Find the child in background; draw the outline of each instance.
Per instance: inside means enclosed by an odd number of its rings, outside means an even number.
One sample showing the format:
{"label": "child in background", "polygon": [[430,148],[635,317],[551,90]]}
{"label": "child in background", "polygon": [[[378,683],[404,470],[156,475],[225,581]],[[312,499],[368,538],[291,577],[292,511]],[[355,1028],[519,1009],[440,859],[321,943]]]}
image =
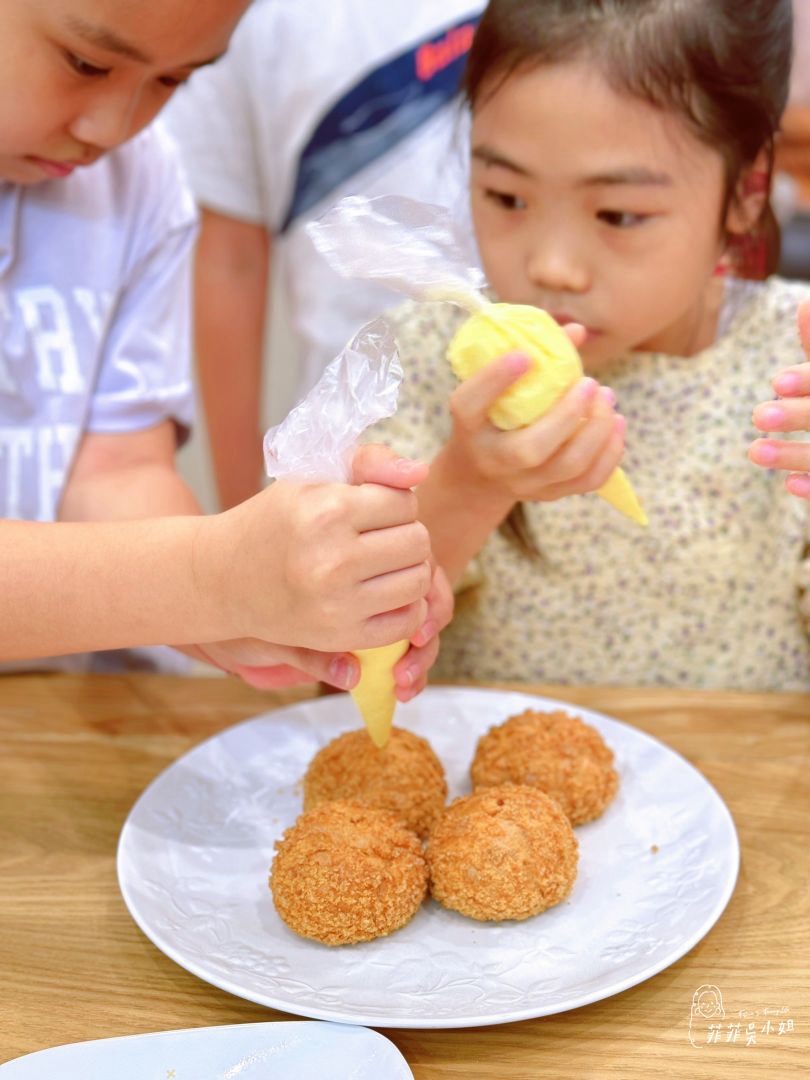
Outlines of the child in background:
{"label": "child in background", "polygon": [[[346,194],[380,195],[394,192],[443,205],[464,197],[463,140],[456,135],[460,76],[483,0],[275,0],[254,4],[239,25],[224,60],[196,74],[172,100],[165,121],[178,142],[186,172],[201,209],[201,231],[195,255],[195,353],[213,465],[223,509],[256,493],[262,482],[260,406],[263,385],[270,388],[274,412],[290,393],[293,401],[307,393],[353,333],[397,299],[384,287],[344,280],[319,258],[304,229]],[[266,310],[268,278],[282,287],[284,319],[291,334],[264,345],[271,312]]]}
{"label": "child in background", "polygon": [[[447,346],[466,314],[448,305],[407,304],[393,318],[406,376],[397,415],[376,431],[399,450],[434,458],[429,477],[418,489],[421,517],[430,530],[434,553],[457,587],[457,613],[442,642],[439,676],[555,682],[786,689],[810,689],[810,642],[805,624],[809,504],[795,499],[776,473],[754,468],[748,458],[752,409],[772,395],[771,380],[782,366],[801,362],[794,315],[809,288],[770,277],[777,250],[768,200],[774,140],[787,94],[791,49],[790,0],[682,0],[491,0],[467,61],[466,91],[471,110],[471,204],[479,251],[496,299],[546,308],[580,345],[586,374],[543,418],[521,431],[500,432],[486,420],[489,407],[529,366],[522,355],[502,357],[457,388],[446,359]],[[597,498],[568,497],[597,490],[623,458],[625,429],[630,443],[623,465],[650,518],[643,530]],[[756,443],[750,455],[763,464],[810,469],[809,452],[792,465]]]}
{"label": "child in background", "polygon": [[355,459],[355,486],[278,484],[226,514],[205,518],[174,469],[174,450],[189,421],[189,259],[195,215],[172,155],[156,129],[142,131],[189,73],[221,55],[247,0],[0,0],[0,518],[0,660],[167,642],[196,647],[220,666],[251,676],[244,666],[286,663],[346,688],[358,680],[357,662],[341,651],[415,636],[420,645],[399,665],[406,693],[419,688],[434,652],[438,615],[420,634],[431,575],[427,534],[415,519],[416,499],[408,489],[426,473],[422,465],[394,461],[377,447]]}

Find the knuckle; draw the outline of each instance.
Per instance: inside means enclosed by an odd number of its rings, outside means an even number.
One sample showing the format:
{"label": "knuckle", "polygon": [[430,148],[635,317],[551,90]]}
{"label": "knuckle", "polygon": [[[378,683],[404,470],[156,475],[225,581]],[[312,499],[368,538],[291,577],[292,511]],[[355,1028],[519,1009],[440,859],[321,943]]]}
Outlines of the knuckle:
{"label": "knuckle", "polygon": [[512,447],[511,456],[511,460],[512,464],[516,470],[525,471],[529,471],[538,468],[545,462],[546,458],[542,448],[535,445],[525,444]]}
{"label": "knuckle", "polygon": [[597,490],[603,486],[614,472],[616,466],[614,461],[610,458],[600,460],[594,464],[592,468],[587,472],[583,478],[583,483],[586,485],[585,490],[592,491]]}
{"label": "knuckle", "polygon": [[408,490],[396,493],[401,497],[403,512],[410,520],[415,520],[418,513],[418,498],[414,491]]}
{"label": "knuckle", "polygon": [[567,478],[580,478],[588,472],[592,465],[592,459],[591,455],[587,450],[578,448],[572,450],[564,464],[565,474]]}
{"label": "knuckle", "polygon": [[595,462],[594,448],[589,442],[575,441],[566,450],[560,460],[560,477],[564,479],[578,478],[589,471]]}
{"label": "knuckle", "polygon": [[431,543],[429,531],[425,525],[421,522],[415,521],[412,526],[413,536],[411,550],[414,557],[419,561],[429,559],[431,552]]}
{"label": "knuckle", "polygon": [[452,421],[455,427],[464,432],[471,431],[472,425],[468,409],[463,400],[459,400],[455,394],[450,399],[449,406],[449,410]]}
{"label": "knuckle", "polygon": [[425,600],[421,599],[408,606],[403,613],[403,620],[402,637],[410,638],[417,631],[424,621],[427,613],[427,605]]}
{"label": "knuckle", "polygon": [[310,489],[302,502],[302,511],[307,528],[322,531],[331,529],[345,518],[347,512],[348,502],[345,491],[352,491],[348,486],[344,492],[339,485],[325,485]]}
{"label": "knuckle", "polygon": [[430,591],[432,583],[432,579],[433,575],[430,563],[426,559],[419,568],[419,596],[426,597]]}
{"label": "knuckle", "polygon": [[484,455],[472,454],[472,461],[475,473],[487,481],[500,479],[505,473],[514,471],[513,466],[506,467],[501,454],[496,451],[491,455],[482,454]]}

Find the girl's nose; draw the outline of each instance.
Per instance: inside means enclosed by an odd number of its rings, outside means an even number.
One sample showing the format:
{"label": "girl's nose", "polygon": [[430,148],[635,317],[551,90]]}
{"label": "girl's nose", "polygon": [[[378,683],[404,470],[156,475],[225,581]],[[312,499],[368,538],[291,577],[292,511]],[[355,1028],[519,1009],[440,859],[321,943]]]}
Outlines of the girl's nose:
{"label": "girl's nose", "polygon": [[590,274],[585,261],[575,250],[572,244],[563,237],[551,238],[540,237],[527,258],[527,274],[532,284],[549,292],[559,292],[582,293],[588,289],[590,282]]}

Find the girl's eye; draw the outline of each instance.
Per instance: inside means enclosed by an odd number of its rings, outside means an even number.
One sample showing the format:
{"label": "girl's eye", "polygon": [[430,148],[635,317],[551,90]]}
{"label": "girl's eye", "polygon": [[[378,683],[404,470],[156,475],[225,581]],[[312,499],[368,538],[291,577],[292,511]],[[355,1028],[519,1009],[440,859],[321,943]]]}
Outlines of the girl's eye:
{"label": "girl's eye", "polygon": [[612,227],[625,229],[634,227],[639,225],[646,221],[649,215],[643,215],[629,212],[606,210],[598,211],[597,218]]}
{"label": "girl's eye", "polygon": [[500,207],[507,210],[521,210],[526,209],[526,205],[525,201],[516,196],[506,192],[497,191],[493,189],[485,189],[485,197]]}
{"label": "girl's eye", "polygon": [[68,52],[65,54],[68,62],[75,72],[84,77],[89,78],[100,78],[106,76],[112,69],[99,67],[85,61],[74,53]]}

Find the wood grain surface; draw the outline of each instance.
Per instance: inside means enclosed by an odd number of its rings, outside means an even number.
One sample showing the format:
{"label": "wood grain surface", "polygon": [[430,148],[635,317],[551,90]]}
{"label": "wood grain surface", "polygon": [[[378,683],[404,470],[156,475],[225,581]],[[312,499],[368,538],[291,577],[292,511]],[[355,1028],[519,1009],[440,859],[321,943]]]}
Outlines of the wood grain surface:
{"label": "wood grain surface", "polygon": [[[603,711],[654,735],[692,761],[719,791],[735,817],[742,848],[741,874],[734,897],[718,924],[687,956],[654,978],[619,995],[569,1013],[519,1023],[466,1030],[385,1030],[407,1058],[417,1080],[533,1080],[537,1078],[719,1078],[777,1080],[810,1074],[810,890],[808,886],[810,695],[760,695],[542,686],[535,691]],[[302,694],[260,694],[232,679],[26,675],[0,678],[0,1061],[62,1043],[159,1030],[290,1018],[219,991],[184,971],[155,948],[132,922],[118,891],[114,862],[118,835],[133,801],[161,770],[205,737]],[[695,1049],[688,1037],[692,996],[703,983],[720,988],[726,1013],[721,1041]]]}

